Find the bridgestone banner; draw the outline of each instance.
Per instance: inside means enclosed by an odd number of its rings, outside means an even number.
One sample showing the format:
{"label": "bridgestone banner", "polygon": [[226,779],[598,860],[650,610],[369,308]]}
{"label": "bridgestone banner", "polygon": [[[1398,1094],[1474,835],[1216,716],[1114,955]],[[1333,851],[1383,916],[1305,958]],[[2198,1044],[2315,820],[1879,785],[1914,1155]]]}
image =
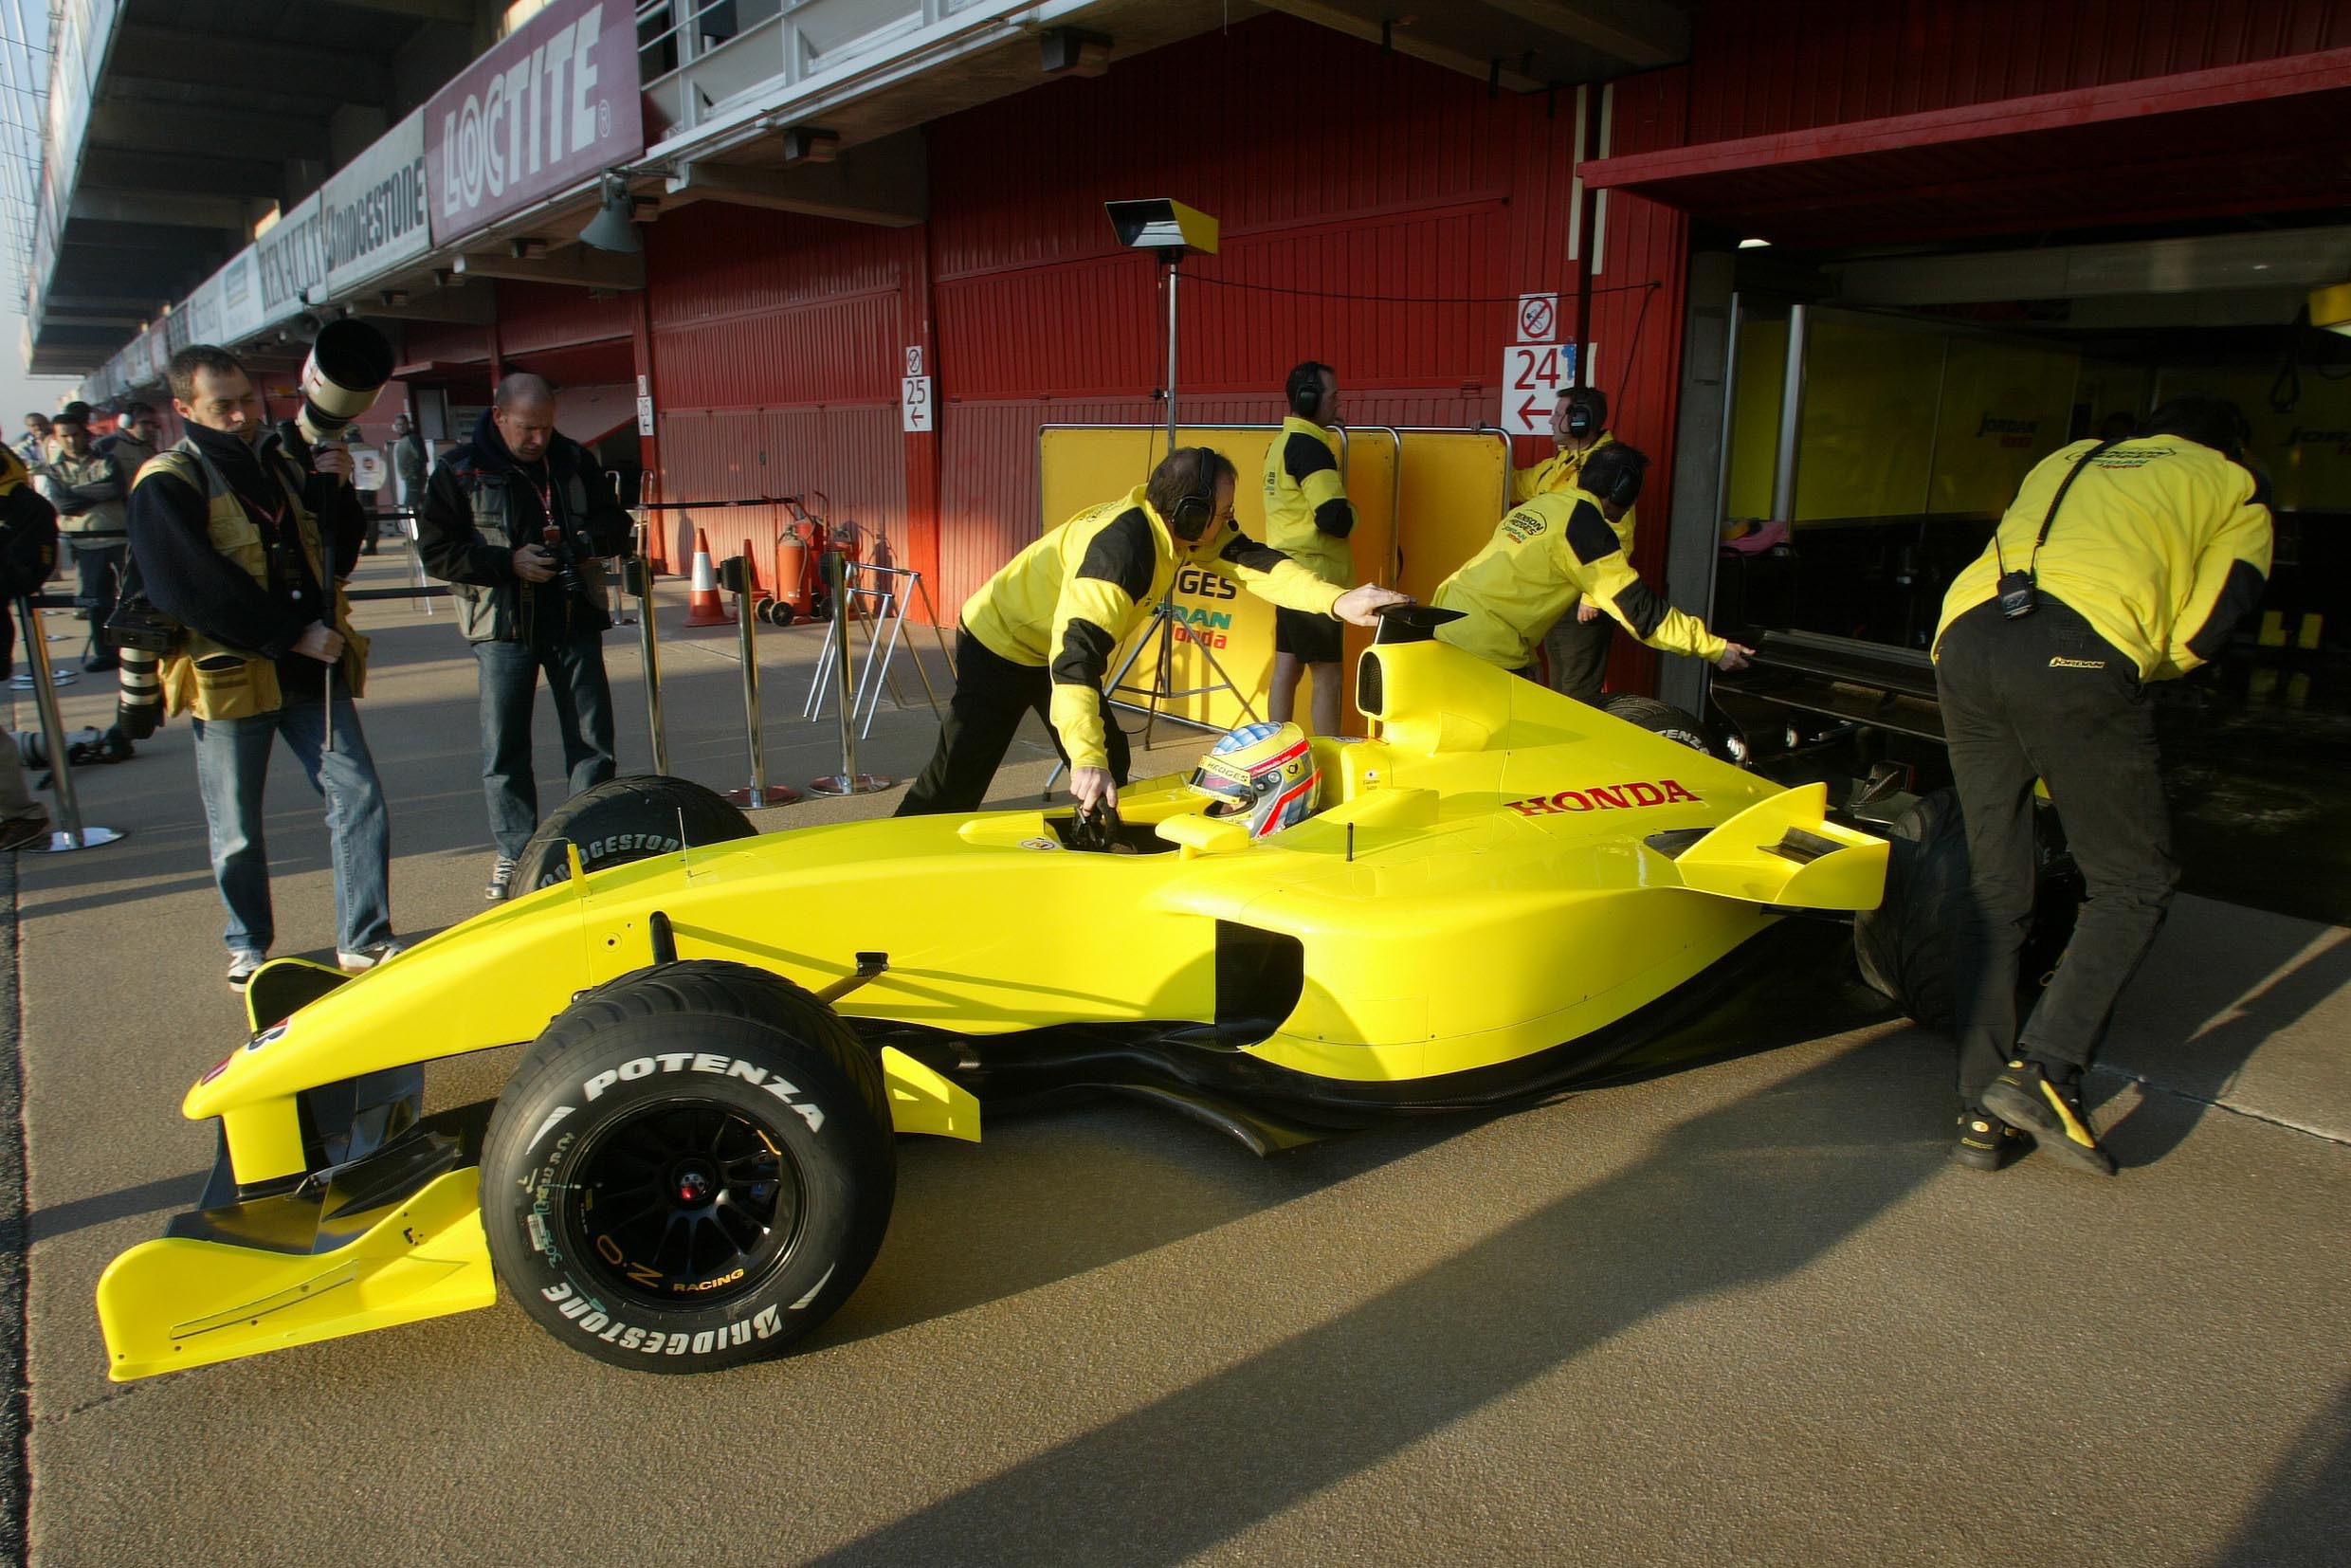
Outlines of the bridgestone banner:
{"label": "bridgestone banner", "polygon": [[428,100],[424,112],[427,163],[430,178],[430,238],[444,246],[639,155],[644,148],[633,7],[621,0],[556,0]]}
{"label": "bridgestone banner", "polygon": [[326,183],[321,192],[327,287],[331,295],[340,295],[430,251],[425,132],[427,111],[420,109],[402,121]]}

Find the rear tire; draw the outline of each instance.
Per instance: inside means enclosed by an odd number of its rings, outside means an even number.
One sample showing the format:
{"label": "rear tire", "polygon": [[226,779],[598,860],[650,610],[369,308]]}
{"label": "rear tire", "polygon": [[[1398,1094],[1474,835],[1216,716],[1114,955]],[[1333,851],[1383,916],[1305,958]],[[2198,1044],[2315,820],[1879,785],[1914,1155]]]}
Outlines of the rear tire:
{"label": "rear tire", "polygon": [[894,1198],[895,1151],[878,1061],[828,1006],[798,986],[757,968],[717,960],[687,960],[639,972],[593,991],[556,1019],[532,1048],[501,1095],[486,1135],[482,1168],[483,1219],[497,1273],[528,1315],[569,1346],[613,1364],[660,1373],[707,1372],[776,1354],[825,1321],[857,1286],[881,1245]]}
{"label": "rear tire", "polygon": [[658,774],[616,778],[576,794],[544,818],[518,858],[510,896],[517,897],[568,880],[567,842],[577,845],[585,869],[592,872],[662,854],[754,836],[757,831],[743,811],[716,793],[687,780]]}
{"label": "rear tire", "polygon": [[[1863,977],[1916,1022],[1947,1031],[1956,1027],[1958,945],[1970,917],[1970,866],[1963,820],[1956,792],[1945,789],[1924,797],[1888,829],[1890,847],[1884,899],[1877,909],[1861,913],[1855,920],[1854,949]],[[2082,891],[2051,812],[2042,807],[2035,916],[2020,957],[2016,1012],[2020,1021],[2038,998],[2070,938]]]}
{"label": "rear tire", "polygon": [[1608,697],[1600,706],[1609,715],[1707,755],[1716,755],[1716,749],[1703,720],[1682,709],[1653,698],[1633,694],[1618,694]]}

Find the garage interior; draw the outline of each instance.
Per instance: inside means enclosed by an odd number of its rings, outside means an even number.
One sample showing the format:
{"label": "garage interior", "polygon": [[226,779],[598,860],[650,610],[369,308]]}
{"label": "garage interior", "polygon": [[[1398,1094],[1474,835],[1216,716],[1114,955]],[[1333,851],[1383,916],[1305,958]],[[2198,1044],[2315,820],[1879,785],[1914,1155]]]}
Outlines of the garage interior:
{"label": "garage interior", "polygon": [[[2344,538],[2351,521],[2351,337],[2340,285],[2351,281],[2351,162],[2319,126],[2351,108],[2351,90],[2298,66],[2266,64],[2013,101],[1996,118],[1947,110],[1623,158],[1597,182],[1675,203],[1692,214],[1691,361],[1685,374],[1682,483],[1690,490],[1692,438],[1721,420],[1711,512],[1728,547],[1704,565],[1677,542],[1674,572],[1717,626],[1784,630],[1777,651],[1812,671],[1718,683],[1722,709],[1751,729],[1794,721],[1800,739],[1827,718],[1885,717],[1889,756],[1932,769],[1934,719],[1899,690],[1932,692],[1925,656],[1947,583],[1977,554],[2029,467],[2068,442],[2113,433],[2181,391],[2206,391],[2235,400],[2248,421],[2247,451],[2271,486],[2277,557],[2261,611],[2214,666],[2155,687],[2176,813],[2176,851],[2189,890],[2322,921],[2351,920],[2351,607]],[[1810,715],[1754,696],[1799,686]],[[1678,542],[1696,502],[1686,495],[1675,516]]]}

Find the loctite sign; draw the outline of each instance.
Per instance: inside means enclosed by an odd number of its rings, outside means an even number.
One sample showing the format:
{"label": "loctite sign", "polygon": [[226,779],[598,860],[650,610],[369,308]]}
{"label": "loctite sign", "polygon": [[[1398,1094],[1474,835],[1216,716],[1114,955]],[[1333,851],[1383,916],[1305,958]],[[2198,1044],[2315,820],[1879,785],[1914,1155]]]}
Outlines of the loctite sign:
{"label": "loctite sign", "polygon": [[432,98],[425,109],[431,240],[435,246],[449,244],[637,156],[645,148],[637,73],[634,10],[620,0],[556,0]]}

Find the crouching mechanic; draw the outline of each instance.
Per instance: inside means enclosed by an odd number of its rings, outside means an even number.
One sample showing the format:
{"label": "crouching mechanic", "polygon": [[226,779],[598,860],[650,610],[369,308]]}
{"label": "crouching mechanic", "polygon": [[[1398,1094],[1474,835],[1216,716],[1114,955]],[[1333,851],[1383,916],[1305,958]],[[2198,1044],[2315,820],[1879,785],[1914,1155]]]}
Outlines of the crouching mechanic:
{"label": "crouching mechanic", "polygon": [[1410,599],[1375,584],[1345,591],[1241,533],[1231,517],[1237,472],[1230,460],[1206,447],[1178,448],[1156,467],[1148,483],[1121,498],[1083,511],[1021,552],[965,604],[957,645],[957,684],[933,757],[898,809],[899,816],[969,811],[979,806],[1025,713],[1038,712],[1071,772],[1070,793],[1088,811],[1115,805],[1130,761],[1126,736],[1110,715],[1104,686],[1112,655],[1168,591],[1179,567],[1194,566],[1230,578],[1276,605],[1373,626],[1378,607]]}
{"label": "crouching mechanic", "polygon": [[1590,599],[1649,647],[1707,660],[1725,671],[1745,667],[1753,649],[1713,634],[1696,618],[1668,606],[1634,574],[1613,524],[1631,510],[1642,487],[1648,459],[1634,447],[1613,443],[1593,452],[1582,464],[1571,490],[1539,493],[1504,516],[1488,544],[1439,586],[1431,599],[1435,607],[1462,611],[1466,617],[1436,629],[1436,637],[1526,679],[1535,680],[1534,652],[1551,628],[1580,599]]}
{"label": "crouching mechanic", "polygon": [[[2232,402],[2188,393],[2159,409],[2137,438],[2066,446],[2029,472],[1988,548],[1948,590],[1934,651],[1939,697],[1971,858],[1969,918],[1958,946],[1960,1117],[1955,1158],[1977,1169],[1996,1169],[2009,1126],[2077,1169],[2111,1176],[2114,1162],[2096,1140],[2079,1097],[2082,1073],[2094,1060],[2122,991],[2157,936],[2177,882],[2148,683],[2176,678],[2219,655],[2237,621],[2259,602],[2272,557],[2271,518],[2240,451],[2243,417]],[[2064,959],[2019,1031],[2014,1009],[2019,955],[2032,922],[2037,881],[2034,781],[2045,779],[2087,892]]]}
{"label": "crouching mechanic", "polygon": [[228,913],[228,982],[242,991],[275,939],[264,824],[264,792],[272,746],[282,738],[326,802],[341,967],[361,971],[399,952],[389,912],[389,820],[384,796],[353,701],[363,689],[368,642],[351,631],[338,583],[353,563],[365,520],[350,484],[351,458],[340,447],[319,450],[314,473],[299,468],[266,429],[260,396],[241,361],[221,348],[195,344],[173,356],[168,377],[187,438],[146,463],[131,493],[127,519],[133,566],[147,599],[180,627],[179,641],[162,660],[161,680],[168,711],[194,715],[195,755],[215,880]]}
{"label": "crouching mechanic", "polygon": [[[1336,372],[1316,360],[1295,366],[1285,384],[1289,411],[1266,454],[1263,474],[1267,542],[1325,580],[1343,588],[1353,582],[1353,557],[1349,540],[1356,520],[1328,428],[1340,420]],[[1343,642],[1340,623],[1325,615],[1278,607],[1275,611],[1275,650],[1267,709],[1275,724],[1292,719],[1300,676],[1312,673],[1311,718],[1316,734],[1336,735],[1340,723]]]}

